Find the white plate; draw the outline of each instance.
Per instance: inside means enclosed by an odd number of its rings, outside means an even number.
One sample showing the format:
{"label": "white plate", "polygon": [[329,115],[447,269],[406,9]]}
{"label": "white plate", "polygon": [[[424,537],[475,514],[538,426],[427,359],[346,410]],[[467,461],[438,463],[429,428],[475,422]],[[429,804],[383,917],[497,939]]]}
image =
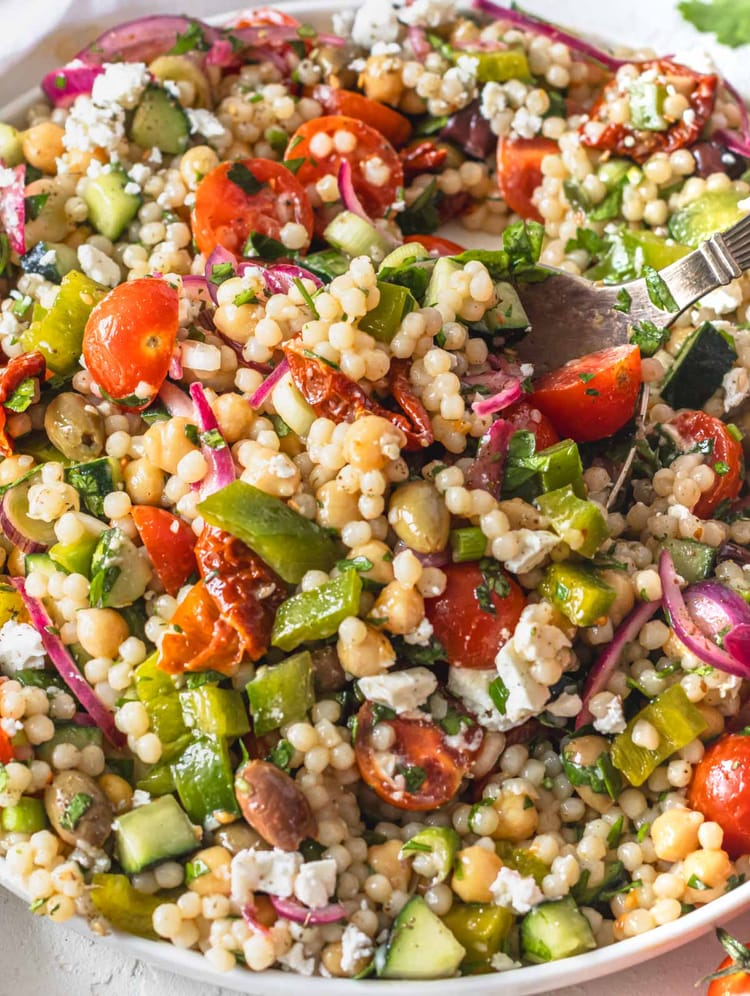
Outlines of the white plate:
{"label": "white plate", "polygon": [[[215,973],[200,953],[180,950],[170,944],[147,941],[119,932],[97,940],[156,966],[204,983],[255,996],[287,996],[291,987],[299,987],[305,996],[362,996],[382,994],[413,996],[529,996],[611,975],[687,944],[750,907],[750,882],[675,921],[647,933],[586,954],[548,964],[526,967],[505,973],[427,982],[376,981],[357,982],[317,977],[304,979],[276,970],[256,974],[239,968],[228,974]],[[650,40],[640,33],[648,23],[649,1],[629,4],[630,26],[622,24],[623,9],[608,10],[609,5],[577,1],[566,5],[564,20],[590,28],[593,21],[604,37],[610,24],[610,35],[634,45]],[[351,0],[294,0],[281,4],[285,10],[322,29],[330,27],[330,13],[359,5]],[[0,109],[1,120],[20,119],[31,102],[40,98],[36,87]],[[490,245],[498,238],[470,233],[457,225],[445,234],[465,243]],[[27,898],[20,882],[11,875],[0,858],[0,884],[23,899]],[[93,938],[86,922],[78,917],[65,926]],[[533,5],[552,17],[558,3],[539,1]],[[733,80],[747,87],[748,67],[745,63],[744,73],[735,73]],[[721,49],[702,39],[700,43],[717,51]],[[733,69],[739,69],[734,52]],[[671,11],[664,21],[674,20]]]}

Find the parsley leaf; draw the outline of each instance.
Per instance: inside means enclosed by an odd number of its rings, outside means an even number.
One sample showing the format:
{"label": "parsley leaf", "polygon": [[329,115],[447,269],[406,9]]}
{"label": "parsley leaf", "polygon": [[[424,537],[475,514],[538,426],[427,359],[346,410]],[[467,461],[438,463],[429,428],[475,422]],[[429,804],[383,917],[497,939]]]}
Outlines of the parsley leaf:
{"label": "parsley leaf", "polygon": [[503,598],[509,594],[510,587],[499,563],[491,558],[482,558],[479,562],[479,567],[483,582],[476,588],[474,593],[482,610],[494,616],[498,614],[492,599],[493,592]]}
{"label": "parsley leaf", "polygon": [[734,48],[750,42],[750,0],[683,0],[677,5],[684,18],[702,32],[714,34],[718,42]]}
{"label": "parsley leaf", "polygon": [[612,309],[627,314],[630,312],[632,300],[630,295],[625,288],[621,288],[617,295],[616,301]]}
{"label": "parsley leaf", "polygon": [[607,243],[605,239],[592,229],[578,227],[576,237],[568,240],[565,247],[566,254],[575,250],[582,249],[592,256],[601,256],[607,247]]}
{"label": "parsley leaf", "polygon": [[432,666],[438,662],[447,660],[447,654],[439,640],[434,637],[425,645],[407,643],[402,637],[394,636],[391,641],[398,658],[413,665]]}
{"label": "parsley leaf", "polygon": [[285,739],[281,739],[271,750],[267,759],[281,769],[287,771],[295,751],[295,749],[290,742]]}
{"label": "parsley leaf", "polygon": [[241,162],[234,162],[227,173],[227,178],[249,196],[253,196],[261,191],[264,185],[262,182],[258,181],[248,167]]}
{"label": "parsley leaf", "polygon": [[200,24],[196,20],[189,25],[184,33],[177,35],[175,44],[167,54],[176,55],[181,55],[196,50],[203,51],[207,51],[210,47],[203,30]]}
{"label": "parsley leaf", "polygon": [[50,195],[49,193],[42,193],[31,195],[24,198],[25,212],[26,218],[33,220],[37,219],[45,205]]}
{"label": "parsley leaf", "polygon": [[205,875],[210,873],[211,869],[202,859],[196,858],[195,860],[187,862],[185,869],[185,884],[188,886],[197,879]]}
{"label": "parsley leaf", "polygon": [[253,257],[259,257],[265,260],[270,261],[289,256],[289,250],[278,240],[255,231],[250,233],[243,251],[243,255]]}
{"label": "parsley leaf", "polygon": [[652,304],[660,310],[673,313],[679,311],[678,306],[673,296],[666,283],[657,270],[650,266],[646,265],[643,269],[648,294]]}
{"label": "parsley leaf", "polygon": [[79,792],[74,795],[66,807],[60,819],[60,826],[64,829],[73,832],[81,819],[93,803],[93,797],[87,793]]}
{"label": "parsley leaf", "polygon": [[449,707],[448,711],[442,719],[438,721],[438,724],[448,736],[455,736],[459,734],[463,726],[471,727],[475,725],[475,721],[469,716],[463,713],[459,712],[453,707]]}
{"label": "parsley leaf", "polygon": [[234,276],[234,268],[231,262],[226,262],[218,264],[213,264],[209,278],[209,282],[217,286]]}
{"label": "parsley leaf", "polygon": [[5,408],[18,413],[22,413],[36,400],[37,394],[37,381],[33,378],[28,378],[22,381],[3,404]]}
{"label": "parsley leaf", "polygon": [[404,777],[405,787],[407,792],[412,793],[416,792],[423,784],[427,777],[425,769],[417,765],[410,765],[396,764],[396,772]]}
{"label": "parsley leaf", "polygon": [[638,346],[643,356],[649,357],[654,355],[658,350],[664,346],[668,339],[670,332],[666,329],[660,329],[652,322],[645,320],[634,325],[632,333],[630,337],[630,342]]}
{"label": "parsley leaf", "polygon": [[493,679],[488,688],[488,693],[493,703],[501,715],[506,715],[506,708],[510,692],[502,678],[499,676]]}

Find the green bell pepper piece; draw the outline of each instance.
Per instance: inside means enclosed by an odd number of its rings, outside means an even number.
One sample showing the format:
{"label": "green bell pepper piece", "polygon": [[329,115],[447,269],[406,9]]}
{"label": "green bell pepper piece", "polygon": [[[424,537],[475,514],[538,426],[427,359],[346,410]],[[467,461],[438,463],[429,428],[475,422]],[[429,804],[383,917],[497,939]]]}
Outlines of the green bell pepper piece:
{"label": "green bell pepper piece", "polygon": [[81,574],[90,579],[92,559],[100,537],[100,533],[91,531],[86,533],[74,543],[56,543],[49,550],[49,557],[62,568],[70,573]]}
{"label": "green bell pepper piece", "polygon": [[156,798],[170,794],[175,791],[174,777],[171,766],[168,762],[160,762],[151,766],[137,779],[136,788],[149,793],[152,797]]}
{"label": "green bell pepper piece", "polygon": [[378,280],[377,285],[380,292],[380,299],[375,308],[369,311],[359,320],[359,328],[367,333],[379,342],[390,343],[398,330],[405,315],[416,309],[418,304],[410,290],[406,287]]}
{"label": "green bell pepper piece", "polygon": [[452,530],[449,536],[453,561],[458,563],[475,561],[484,557],[487,545],[487,538],[479,527],[468,526]]}
{"label": "green bell pepper piece", "polygon": [[359,574],[354,568],[342,570],[339,576],[309,591],[301,592],[284,601],[278,608],[272,629],[271,644],[285,651],[291,651],[307,641],[325,639],[334,635],[343,619],[358,614],[362,583]]}
{"label": "green bell pepper piece", "polygon": [[233,770],[225,740],[205,735],[191,741],[172,765],[172,769],[176,790],[183,807],[192,821],[203,825],[206,819],[218,812],[239,815],[240,811],[235,795]]}
{"label": "green bell pepper piece", "polygon": [[531,76],[527,58],[523,50],[519,49],[506,49],[494,51],[460,51],[462,61],[470,61],[475,71],[479,82],[506,82],[512,79],[529,80]]}
{"label": "green bell pepper piece", "polygon": [[489,969],[492,957],[502,950],[503,944],[509,935],[515,919],[513,913],[507,908],[491,905],[454,903],[450,911],[441,918],[446,925],[466,951],[460,970],[465,974],[478,974]]}
{"label": "green bell pepper piece", "polygon": [[48,368],[58,375],[65,377],[72,375],[79,367],[78,362],[81,355],[83,336],[86,323],[93,308],[106,294],[107,290],[77,270],[72,270],[63,277],[58,295],[48,312],[38,321],[33,321],[19,338],[25,352],[40,351],[45,357]]}
{"label": "green bell pepper piece", "polygon": [[591,626],[606,616],[616,597],[616,591],[600,578],[594,570],[587,566],[576,564],[568,561],[550,564],[538,589],[541,594],[550,601],[572,622],[578,626]]}
{"label": "green bell pepper piece", "polygon": [[48,825],[46,813],[42,800],[28,797],[23,797],[14,805],[3,809],[0,815],[0,824],[3,830],[8,832],[32,834],[45,829]]}
{"label": "green bell pepper piece", "polygon": [[14,452],[33,456],[38,464],[49,462],[57,462],[67,466],[71,461],[51,444],[44,430],[36,430],[14,441]]}
{"label": "green bell pepper piece", "polygon": [[570,547],[574,551],[584,557],[592,558],[609,534],[605,518],[598,506],[592,502],[578,497],[571,486],[566,486],[539,496],[536,500],[540,509],[550,520],[552,528]]}
{"label": "green bell pepper piece", "polygon": [[280,499],[269,495],[251,485],[241,481],[235,481],[210,496],[199,504],[198,508],[205,521],[230,533],[244,542],[289,584],[298,584],[308,570],[330,570],[339,558],[337,545],[326,532],[313,522],[301,516]]}
{"label": "green bell pepper piece", "polygon": [[164,897],[147,894],[134,889],[126,875],[95,873],[92,880],[91,899],[98,912],[103,915],[114,928],[130,934],[152,940],[160,939],[153,928],[152,920],[155,909],[164,902]]}
{"label": "green bell pepper piece", "polygon": [[224,689],[208,683],[197,688],[180,691],[180,698],[185,722],[188,727],[195,728],[200,732],[234,739],[250,732],[250,723],[241,692],[231,689]]}
{"label": "green bell pepper piece", "polygon": [[28,619],[28,615],[18,591],[11,585],[0,583],[0,627],[10,620],[17,620],[24,621]]}
{"label": "green bell pepper piece", "polygon": [[261,666],[247,686],[247,691],[255,734],[261,735],[295,720],[303,719],[314,703],[313,672],[311,654],[307,651],[302,651],[273,666]]}
{"label": "green bell pepper piece", "polygon": [[515,846],[511,841],[501,840],[495,842],[495,851],[502,860],[503,864],[524,876],[532,876],[539,886],[543,879],[549,872],[549,866],[539,858],[528,848]]}
{"label": "green bell pepper piece", "polygon": [[579,450],[577,444],[572,439],[565,439],[535,454],[534,459],[538,468],[539,481],[543,494],[570,485],[577,496],[583,500],[586,496],[586,490],[583,478],[583,469]]}
{"label": "green bell pepper piece", "polygon": [[433,872],[430,881],[432,885],[445,881],[453,872],[455,856],[461,843],[460,838],[456,831],[451,828],[439,827],[428,827],[418,832],[402,846],[399,856],[401,861],[422,854],[431,854]]}
{"label": "green bell pepper piece", "polygon": [[157,655],[153,654],[137,667],[135,674],[135,687],[138,698],[144,705],[149,715],[151,729],[160,739],[163,745],[162,760],[169,761],[181,751],[189,739],[189,732],[184,721],[180,697],[172,678],[157,666]]}
{"label": "green bell pepper piece", "polygon": [[[613,740],[611,752],[612,761],[633,786],[639,787],[664,760],[699,736],[706,729],[707,723],[703,716],[690,701],[681,685],[675,684],[664,691],[632,718],[625,730]],[[660,741],[655,751],[633,744],[632,734],[636,723],[642,720],[649,722],[659,733]]]}
{"label": "green bell pepper piece", "polygon": [[711,574],[716,555],[716,549],[692,539],[665,538],[660,544],[660,548],[668,550],[672,558],[676,571],[687,583],[693,583],[706,578]]}
{"label": "green bell pepper piece", "polygon": [[667,95],[667,89],[665,85],[637,79],[629,85],[628,96],[630,111],[630,122],[633,128],[637,129],[655,131],[667,131],[669,124],[664,116],[664,105]]}

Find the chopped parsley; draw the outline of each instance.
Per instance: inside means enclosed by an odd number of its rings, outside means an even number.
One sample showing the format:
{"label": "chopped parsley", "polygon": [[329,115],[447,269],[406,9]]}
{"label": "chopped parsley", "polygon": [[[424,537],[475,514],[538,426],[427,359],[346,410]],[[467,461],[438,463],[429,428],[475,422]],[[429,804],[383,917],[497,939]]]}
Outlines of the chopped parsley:
{"label": "chopped parsley", "polygon": [[648,294],[652,304],[660,310],[673,313],[679,311],[678,306],[673,296],[666,283],[657,270],[650,266],[646,265],[643,269]]}
{"label": "chopped parsley", "polygon": [[282,770],[288,771],[295,749],[289,741],[282,738],[270,751],[267,759]]}
{"label": "chopped parsley", "polygon": [[208,51],[210,45],[201,26],[197,21],[192,21],[184,33],[177,35],[175,44],[167,54],[174,55],[180,55],[188,53],[195,50],[202,51]]}
{"label": "chopped parsley", "polygon": [[507,702],[510,694],[509,690],[502,678],[499,676],[491,681],[488,688],[488,693],[493,703],[498,711],[501,715],[506,715]]}
{"label": "chopped parsley", "polygon": [[209,276],[209,282],[217,286],[230,279],[235,275],[234,268],[231,262],[223,262],[225,263],[213,264],[211,268],[211,272]]}
{"label": "chopped parsley", "polygon": [[663,347],[669,338],[669,331],[666,329],[661,329],[652,322],[645,320],[634,325],[630,340],[631,343],[638,346],[643,356],[650,357],[654,355],[659,349]]}
{"label": "chopped parsley", "polygon": [[612,308],[615,310],[627,314],[630,312],[632,301],[630,294],[625,288],[621,288],[617,295],[616,301]]}
{"label": "chopped parsley", "polygon": [[493,593],[504,599],[510,592],[510,587],[499,563],[491,558],[482,558],[479,562],[479,567],[483,580],[481,584],[477,586],[474,592],[481,609],[496,617],[497,611],[492,599]]}
{"label": "chopped parsley", "polygon": [[265,184],[257,180],[248,167],[241,162],[234,162],[227,172],[227,178],[249,196],[253,196],[259,193],[263,188]]}
{"label": "chopped parsley", "polygon": [[64,829],[72,832],[93,803],[93,797],[87,793],[79,792],[74,795],[66,807],[60,819],[60,826]]}
{"label": "chopped parsley", "polygon": [[195,860],[187,862],[185,868],[185,885],[188,886],[197,879],[205,875],[210,873],[211,869],[202,859],[196,858]]}
{"label": "chopped parsley", "polygon": [[406,790],[407,792],[412,793],[416,792],[425,782],[427,775],[425,769],[417,765],[409,765],[397,764],[396,769],[397,773],[403,776]]}
{"label": "chopped parsley", "polygon": [[37,396],[37,381],[33,378],[25,378],[2,405],[6,408],[17,413],[25,412],[35,400]]}
{"label": "chopped parsley", "polygon": [[243,251],[243,255],[251,257],[260,257],[267,261],[271,261],[289,256],[290,250],[280,241],[271,237],[255,231],[250,233]]}

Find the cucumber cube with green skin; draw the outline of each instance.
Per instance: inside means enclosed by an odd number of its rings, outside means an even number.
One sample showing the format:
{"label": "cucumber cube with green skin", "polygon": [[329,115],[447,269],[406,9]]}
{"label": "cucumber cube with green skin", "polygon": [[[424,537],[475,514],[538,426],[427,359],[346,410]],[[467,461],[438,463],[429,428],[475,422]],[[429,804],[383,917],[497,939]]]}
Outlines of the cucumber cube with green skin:
{"label": "cucumber cube with green skin", "polygon": [[593,502],[577,497],[571,485],[563,487],[539,496],[536,501],[542,513],[549,518],[552,528],[570,547],[574,551],[583,557],[592,558],[609,534],[605,517],[598,506]]}
{"label": "cucumber cube with green skin", "polygon": [[709,577],[712,571],[716,556],[716,549],[692,539],[665,538],[660,544],[660,548],[668,550],[672,558],[677,573],[688,583],[693,583]]}
{"label": "cucumber cube with green skin", "polygon": [[596,948],[596,942],[588,920],[580,911],[572,898],[568,896],[563,899],[541,903],[526,914],[521,924],[521,942],[524,956],[529,961],[536,963],[552,961],[572,956]]}
{"label": "cucumber cube with green skin", "polygon": [[[76,251],[63,243],[57,243],[39,242],[20,258],[21,268],[27,273],[36,273],[52,283],[60,284],[65,274],[77,268],[78,263]],[[47,310],[43,309],[32,313],[33,320],[43,317]]]}
{"label": "cucumber cube with green skin", "polygon": [[190,123],[188,116],[178,101],[161,86],[149,85],[146,89],[140,102],[134,113],[130,128],[130,138],[137,145],[146,149],[157,148],[170,155],[178,155],[185,151],[189,141]]}
{"label": "cucumber cube with green skin", "polygon": [[145,894],[135,889],[124,874],[95,873],[92,880],[92,888],[89,894],[96,910],[116,929],[137,936],[152,940],[160,939],[153,928],[153,914],[156,908],[164,902],[163,896]]}
{"label": "cucumber cube with green skin", "polygon": [[307,651],[302,651],[276,665],[265,665],[258,668],[255,677],[246,685],[255,734],[261,735],[296,720],[303,719],[314,704],[313,671],[311,654]]}
{"label": "cucumber cube with green skin", "polygon": [[231,689],[224,689],[213,685],[207,684],[197,688],[180,691],[183,715],[186,725],[203,733],[234,739],[248,733],[251,727],[241,692]]}
{"label": "cucumber cube with green skin", "polygon": [[4,808],[0,814],[0,825],[4,831],[11,833],[33,834],[48,827],[48,821],[42,800],[23,796],[15,805]]}
{"label": "cucumber cube with green skin", "polygon": [[191,740],[172,764],[172,772],[177,793],[181,803],[192,821],[202,825],[216,813],[226,813],[238,815],[240,811],[235,797],[233,770],[226,741],[222,738],[205,735]]}
{"label": "cucumber cube with green skin", "polygon": [[157,655],[153,654],[136,668],[134,678],[137,697],[144,705],[149,716],[150,728],[159,738],[162,744],[162,760],[169,761],[181,751],[189,739],[189,731],[184,721],[181,702],[178,691],[171,677],[157,665]]}
{"label": "cucumber cube with green skin", "polygon": [[515,919],[513,913],[507,908],[491,905],[454,903],[449,912],[442,917],[443,923],[465,949],[466,953],[461,965],[462,974],[474,974],[481,970],[490,970],[492,957],[502,950],[505,941],[509,934]]}
{"label": "cucumber cube with green skin", "polygon": [[114,823],[115,849],[117,857],[124,871],[129,875],[136,874],[152,864],[172,858],[176,858],[198,849],[200,845],[189,818],[172,795],[167,795],[119,816]]}
{"label": "cucumber cube with green skin", "polygon": [[664,116],[664,105],[667,95],[667,89],[665,85],[636,78],[630,85],[628,91],[629,95],[630,121],[633,128],[641,130],[660,131],[667,131],[669,124]]}
{"label": "cucumber cube with green skin", "polygon": [[673,214],[668,223],[669,233],[676,241],[695,249],[717,231],[724,231],[746,215],[747,211],[740,207],[740,202],[745,200],[747,195],[732,188],[725,190],[709,190]]}
{"label": "cucumber cube with green skin", "polygon": [[431,885],[445,881],[453,872],[455,856],[461,842],[457,832],[451,828],[441,827],[428,827],[414,834],[402,847],[399,856],[400,861],[421,854],[431,854],[433,871],[430,880]]}
{"label": "cucumber cube with green skin", "polygon": [[103,172],[89,180],[84,193],[84,199],[88,208],[88,219],[96,230],[112,241],[117,241],[125,229],[135,217],[142,202],[140,193],[127,189],[134,186],[122,169],[112,169],[107,172]]}
{"label": "cucumber cube with green skin", "polygon": [[385,950],[380,949],[376,955],[376,971],[381,978],[412,980],[444,978],[453,976],[468,952],[436,914],[432,912],[424,899],[417,895],[406,904],[395,920]]}
{"label": "cucumber cube with green skin", "polygon": [[594,570],[586,566],[567,562],[552,563],[547,567],[544,578],[539,586],[539,592],[550,601],[573,623],[578,626],[592,626],[606,616],[616,597],[616,591],[600,578]]}
{"label": "cucumber cube with green skin", "polygon": [[708,322],[704,323],[688,336],[663,381],[660,391],[662,399],[674,408],[688,407],[695,408],[701,407],[721,385],[725,375],[733,366],[737,358],[737,351],[731,336]]}
{"label": "cucumber cube with green skin", "polygon": [[302,644],[314,640],[325,639],[336,634],[340,624],[346,617],[358,615],[362,582],[357,570],[350,568],[342,571],[339,576],[309,591],[302,592],[287,599],[278,608],[272,629],[271,644],[285,651],[292,651]]}

